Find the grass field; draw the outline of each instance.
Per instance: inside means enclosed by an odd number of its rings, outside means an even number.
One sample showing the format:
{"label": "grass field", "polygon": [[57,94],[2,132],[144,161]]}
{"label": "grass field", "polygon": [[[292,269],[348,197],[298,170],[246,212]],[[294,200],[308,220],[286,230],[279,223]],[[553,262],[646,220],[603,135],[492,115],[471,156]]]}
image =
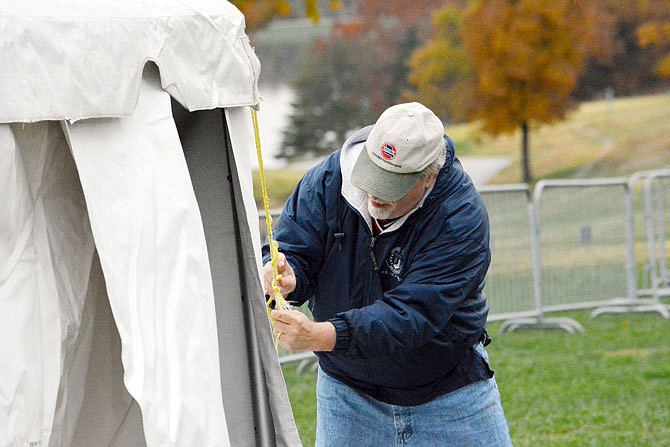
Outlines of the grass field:
{"label": "grass field", "polygon": [[[488,349],[501,393],[515,447],[566,447],[603,446],[660,447],[670,445],[670,322],[657,314],[608,314],[592,319],[586,311],[559,315],[573,317],[585,328],[586,334],[570,334],[560,331],[541,331],[529,330],[498,334],[499,323],[491,324],[489,328],[494,340]],[[313,446],[315,434],[315,374],[311,372],[295,375],[295,365],[286,365],[285,374],[295,418],[304,446]]]}

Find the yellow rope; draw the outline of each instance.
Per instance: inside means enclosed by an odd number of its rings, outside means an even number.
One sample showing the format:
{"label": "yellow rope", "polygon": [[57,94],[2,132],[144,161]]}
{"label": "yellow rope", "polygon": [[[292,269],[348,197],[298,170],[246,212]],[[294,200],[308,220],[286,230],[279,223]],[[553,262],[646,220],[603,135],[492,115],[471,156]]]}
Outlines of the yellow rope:
{"label": "yellow rope", "polygon": [[269,298],[266,304],[268,315],[272,309],[272,303],[274,302],[274,308],[283,309],[289,309],[290,306],[283,296],[278,283],[281,279],[281,275],[278,272],[278,243],[273,239],[272,228],[272,219],[269,209],[269,201],[263,164],[259,129],[257,115],[256,111],[252,107],[251,112],[255,138],[258,161],[261,186],[265,212],[267,229],[271,258],[271,264],[273,271],[272,287],[275,293],[274,296]]}

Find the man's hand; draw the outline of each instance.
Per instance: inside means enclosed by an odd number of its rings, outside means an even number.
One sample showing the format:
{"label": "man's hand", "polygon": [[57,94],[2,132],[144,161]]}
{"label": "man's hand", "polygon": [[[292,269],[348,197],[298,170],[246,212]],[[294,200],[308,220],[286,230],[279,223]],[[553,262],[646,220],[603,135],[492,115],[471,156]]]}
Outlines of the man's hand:
{"label": "man's hand", "polygon": [[278,344],[284,348],[293,351],[303,351],[307,350],[316,351],[333,351],[336,341],[336,330],[332,323],[328,322],[314,322],[301,312],[296,310],[273,310],[270,315],[274,319],[273,324],[273,329],[278,340]]}
{"label": "man's hand", "polygon": [[[278,272],[281,277],[278,282],[278,285],[283,296],[285,297],[296,289],[296,278],[293,270],[287,261],[283,253],[279,252],[277,262]],[[273,297],[275,293],[272,287],[273,273],[271,262],[267,262],[263,267],[264,281],[264,286],[265,294]]]}

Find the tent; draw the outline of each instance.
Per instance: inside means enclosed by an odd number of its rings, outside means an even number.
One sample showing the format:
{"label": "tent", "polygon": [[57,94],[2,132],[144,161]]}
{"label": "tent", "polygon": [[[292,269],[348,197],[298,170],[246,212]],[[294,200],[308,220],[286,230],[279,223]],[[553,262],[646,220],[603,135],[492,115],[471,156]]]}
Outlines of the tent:
{"label": "tent", "polygon": [[257,82],[260,66],[244,32],[244,17],[230,3],[220,0],[5,0],[0,8],[0,395],[0,445],[4,447],[273,446],[300,445],[264,305],[261,282],[258,217],[252,194],[250,158],[256,152],[249,108],[259,105]]}

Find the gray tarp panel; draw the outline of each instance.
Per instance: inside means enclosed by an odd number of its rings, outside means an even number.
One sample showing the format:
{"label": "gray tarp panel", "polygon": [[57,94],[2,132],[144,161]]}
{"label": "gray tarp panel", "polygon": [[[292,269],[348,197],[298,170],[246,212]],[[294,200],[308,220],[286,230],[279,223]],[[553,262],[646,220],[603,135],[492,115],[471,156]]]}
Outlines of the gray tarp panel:
{"label": "gray tarp panel", "polygon": [[[112,447],[146,447],[144,436],[141,412],[137,403],[127,391],[123,383],[123,367],[121,361],[121,342],[112,313],[106,291],[104,278],[97,254],[93,259],[87,294],[84,306],[80,334],[92,337],[88,344],[80,343],[87,354],[75,356],[75,361],[86,361],[85,381],[77,387],[64,386],[60,389],[78,389],[84,393],[80,412],[71,416],[75,425],[63,430],[54,429],[50,445],[66,445],[71,437],[71,447],[107,446]],[[74,412],[69,402],[59,398],[63,412]],[[73,377],[75,381],[82,377]]]}
{"label": "gray tarp panel", "polygon": [[204,226],[214,289],[219,337],[223,398],[231,443],[235,447],[278,446],[299,445],[300,441],[292,421],[290,404],[286,396],[285,385],[273,345],[270,329],[264,309],[263,292],[256,273],[257,269],[250,232],[245,220],[238,175],[227,129],[225,115],[222,109],[189,113],[173,100],[173,114],[183,147]]}

